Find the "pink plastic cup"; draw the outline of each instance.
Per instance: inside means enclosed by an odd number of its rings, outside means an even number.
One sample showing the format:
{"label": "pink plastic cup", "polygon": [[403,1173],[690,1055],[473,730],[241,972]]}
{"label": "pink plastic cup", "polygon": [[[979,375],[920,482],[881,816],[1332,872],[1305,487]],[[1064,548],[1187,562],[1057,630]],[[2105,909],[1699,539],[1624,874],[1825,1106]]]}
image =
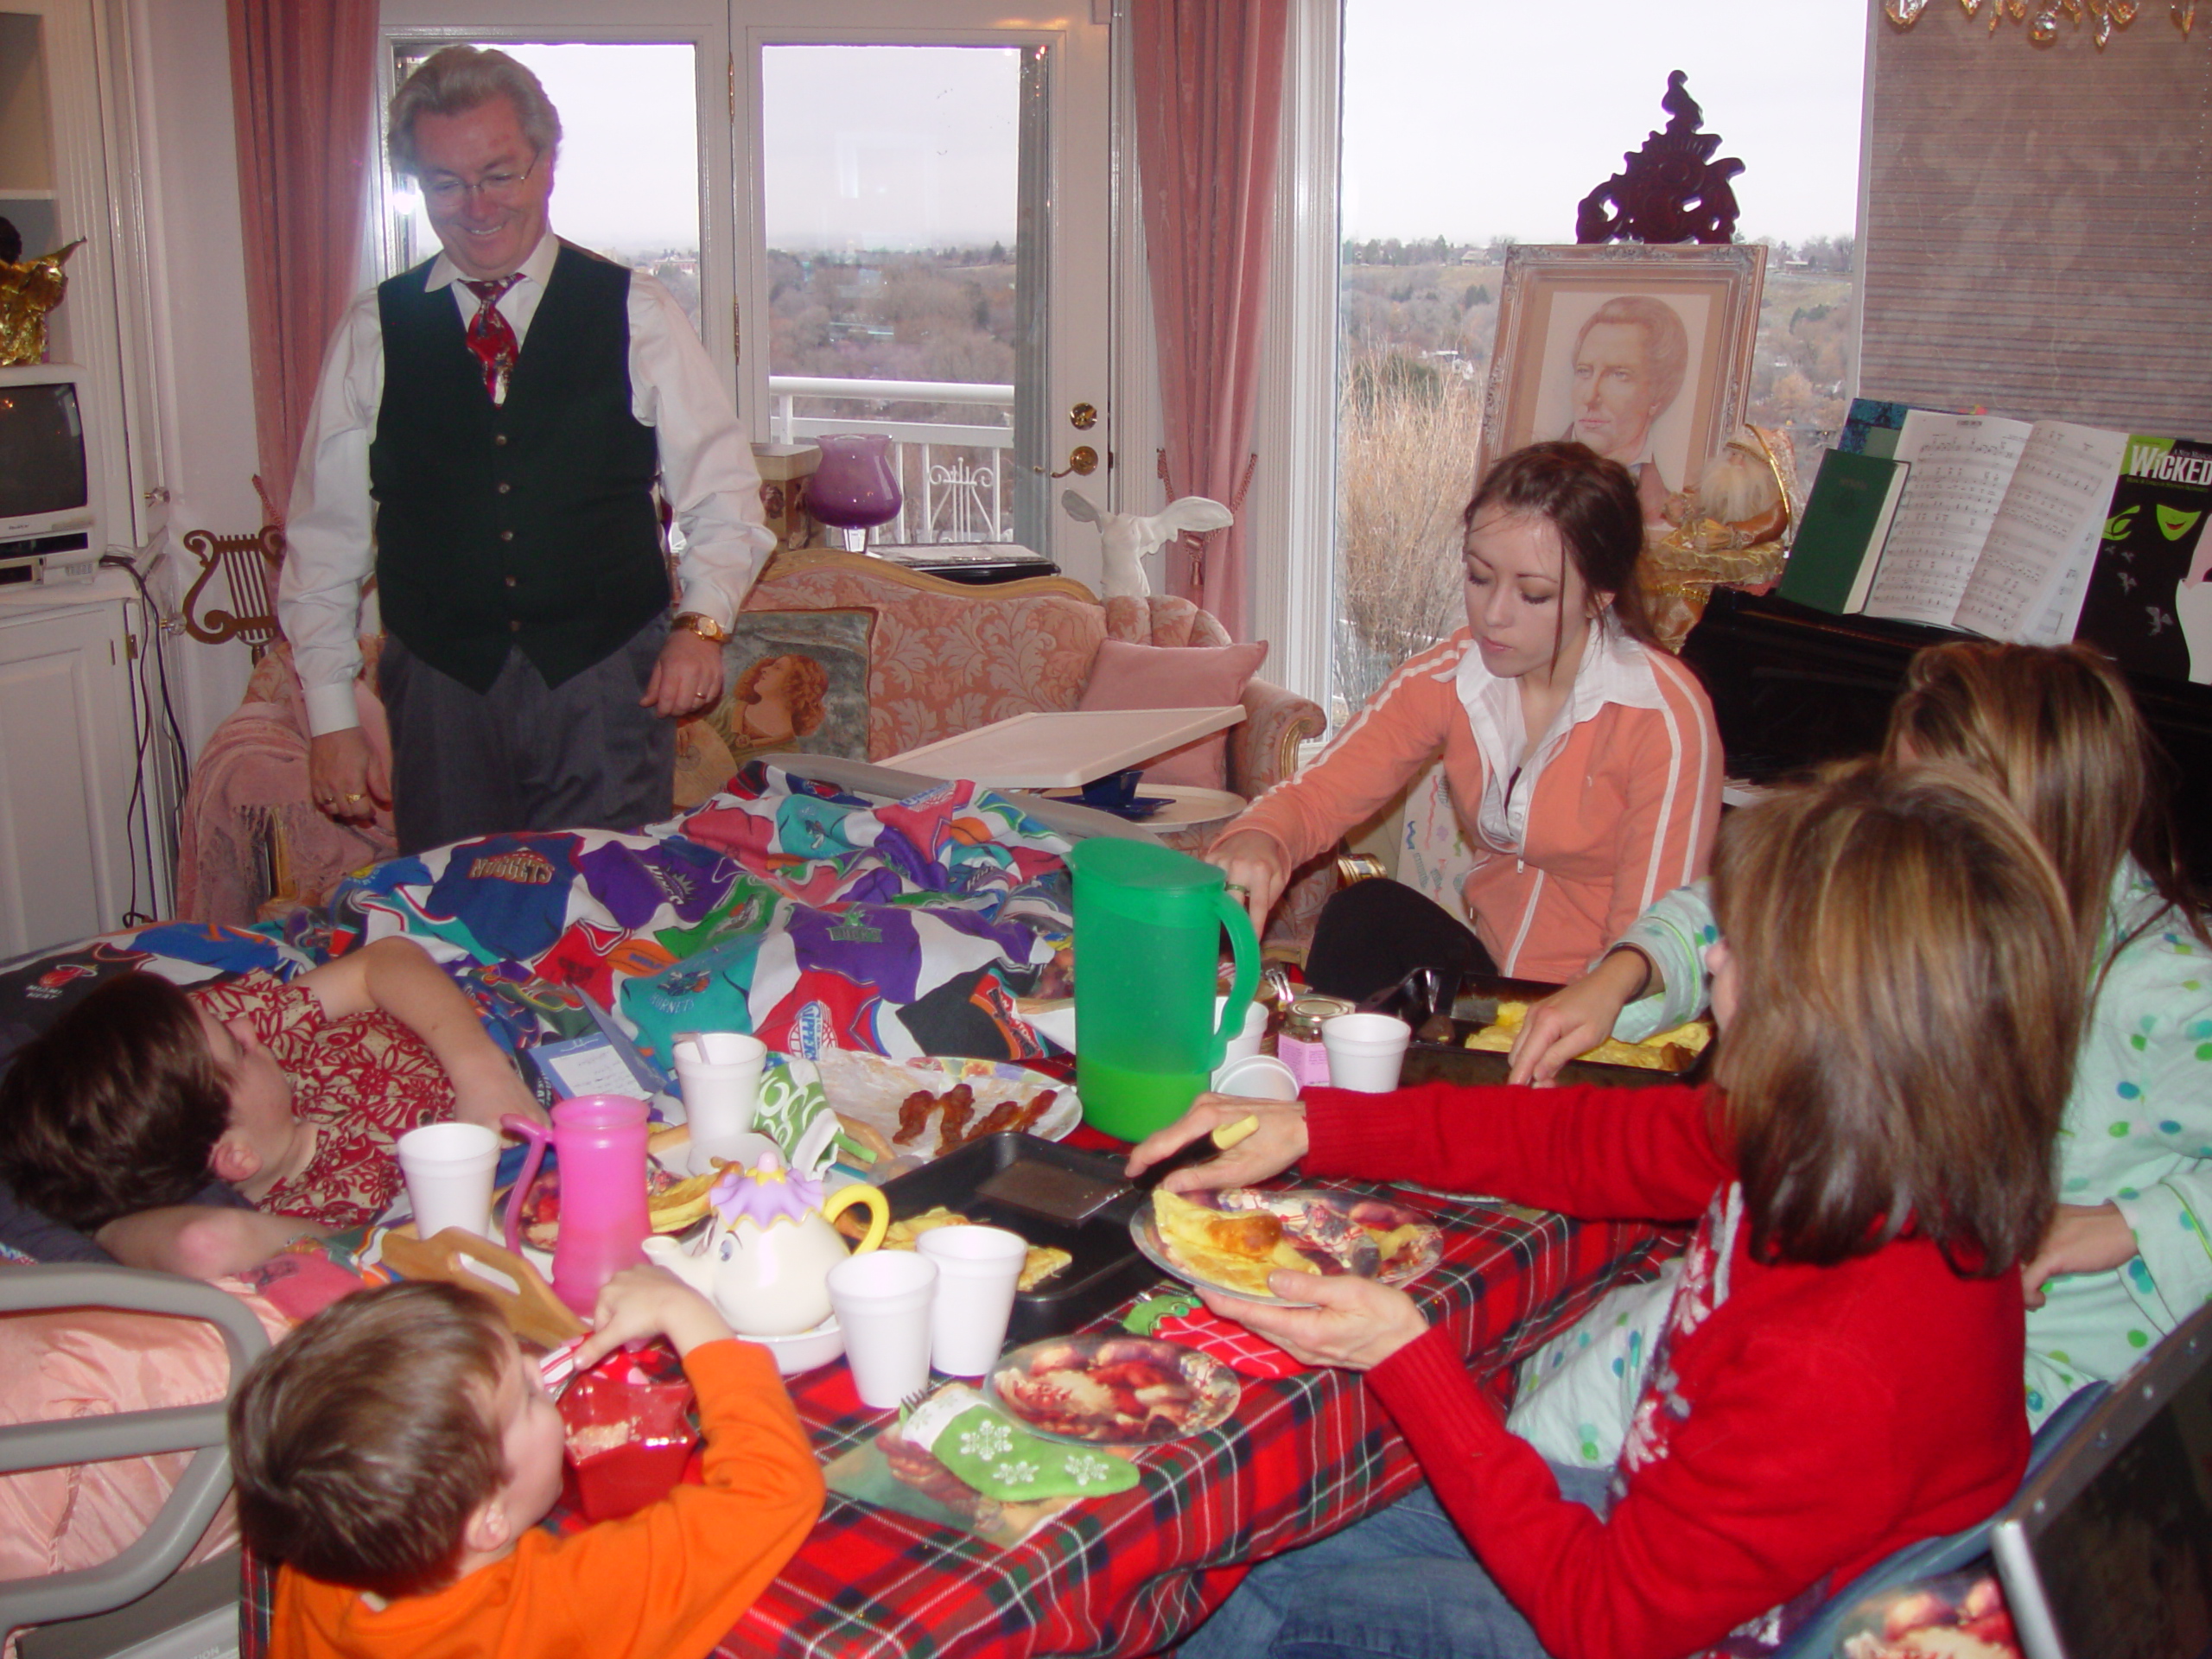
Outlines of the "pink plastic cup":
{"label": "pink plastic cup", "polygon": [[558,1161],[561,1179],[559,1226],[553,1257],[552,1287],[562,1302],[582,1316],[592,1313],[599,1291],[616,1272],[646,1261],[643,1245],[650,1232],[646,1198],[647,1109],[644,1102],[629,1096],[601,1095],[574,1097],[554,1106],[550,1135],[530,1120],[512,1115],[502,1119],[504,1128],[533,1143],[508,1204],[505,1239],[509,1250],[518,1250],[522,1205],[550,1139]]}

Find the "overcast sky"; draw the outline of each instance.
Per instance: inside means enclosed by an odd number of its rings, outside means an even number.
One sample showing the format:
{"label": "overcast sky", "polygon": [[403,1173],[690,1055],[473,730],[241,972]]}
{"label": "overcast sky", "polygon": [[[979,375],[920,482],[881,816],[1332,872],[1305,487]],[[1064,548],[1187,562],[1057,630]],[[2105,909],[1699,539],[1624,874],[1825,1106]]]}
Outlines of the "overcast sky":
{"label": "overcast sky", "polygon": [[645,251],[664,246],[696,248],[699,241],[696,114],[693,49],[689,45],[550,46],[517,43],[502,48],[536,72],[562,117],[563,134],[552,206],[553,224],[563,234],[592,248]]}
{"label": "overcast sky", "polygon": [[[766,49],[763,103],[768,240],[779,248],[951,247],[1014,242],[1020,53],[1018,48],[783,46]],[[840,121],[821,119],[824,110],[842,111]]]}
{"label": "overcast sky", "polygon": [[[1682,68],[1726,155],[1747,163],[1736,185],[1744,234],[1791,240],[1850,233],[1855,225],[1860,89],[1868,0],[1348,0],[1344,54],[1343,210],[1345,237],[1569,242],[1575,204],[1667,118],[1658,105],[1669,69]],[[770,237],[775,245],[946,246],[1013,240],[1018,53],[1011,49],[780,48],[772,50],[766,105]],[[540,75],[565,121],[553,217],[563,232],[590,246],[639,251],[697,245],[695,80],[689,47],[512,47]]]}
{"label": "overcast sky", "polygon": [[1537,244],[1573,241],[1575,205],[1668,119],[1659,103],[1670,70],[1683,69],[1708,130],[1722,136],[1719,154],[1747,163],[1735,182],[1744,235],[1791,240],[1850,233],[1855,226],[1860,101],[1869,0],[1346,0],[1342,208],[1346,238],[1436,237],[1473,242],[1500,235]]}

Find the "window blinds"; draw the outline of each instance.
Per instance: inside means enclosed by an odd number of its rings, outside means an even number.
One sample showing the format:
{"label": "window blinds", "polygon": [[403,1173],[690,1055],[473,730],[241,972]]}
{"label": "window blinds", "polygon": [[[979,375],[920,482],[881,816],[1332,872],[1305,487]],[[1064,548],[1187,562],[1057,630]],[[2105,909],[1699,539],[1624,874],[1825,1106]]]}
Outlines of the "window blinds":
{"label": "window blinds", "polygon": [[1877,20],[1870,96],[1860,388],[1863,396],[2029,418],[2056,417],[2143,432],[2211,436],[2212,433],[2212,15],[2184,41],[2161,5],[2150,5],[2100,54],[2088,32],[2063,22],[2054,47],[2036,49],[2009,21],[1995,32],[1946,3],[1931,5],[1910,32]]}

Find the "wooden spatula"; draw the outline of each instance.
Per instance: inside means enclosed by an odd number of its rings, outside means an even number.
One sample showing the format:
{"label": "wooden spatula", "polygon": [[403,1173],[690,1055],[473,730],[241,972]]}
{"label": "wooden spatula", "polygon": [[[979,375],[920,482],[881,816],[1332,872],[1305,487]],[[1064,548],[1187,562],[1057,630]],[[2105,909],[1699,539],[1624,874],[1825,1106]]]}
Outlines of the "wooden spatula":
{"label": "wooden spatula", "polygon": [[547,1281],[528,1261],[464,1230],[450,1227],[426,1241],[415,1237],[410,1230],[395,1230],[384,1235],[382,1258],[404,1278],[442,1280],[484,1295],[497,1304],[516,1337],[549,1349],[588,1332],[585,1324],[556,1297]]}

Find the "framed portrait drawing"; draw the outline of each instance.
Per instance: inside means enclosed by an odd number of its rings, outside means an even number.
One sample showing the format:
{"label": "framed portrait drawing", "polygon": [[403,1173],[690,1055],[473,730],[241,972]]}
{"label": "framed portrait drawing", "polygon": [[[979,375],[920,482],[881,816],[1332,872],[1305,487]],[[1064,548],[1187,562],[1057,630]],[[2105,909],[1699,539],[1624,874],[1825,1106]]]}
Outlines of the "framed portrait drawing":
{"label": "framed portrait drawing", "polygon": [[1477,476],[1499,457],[1527,443],[1547,439],[1573,438],[1630,467],[1652,520],[1667,492],[1687,489],[1741,423],[1748,395],[1767,251],[1762,245],[1653,246],[1615,244],[1587,246],[1516,246],[1508,250]]}

